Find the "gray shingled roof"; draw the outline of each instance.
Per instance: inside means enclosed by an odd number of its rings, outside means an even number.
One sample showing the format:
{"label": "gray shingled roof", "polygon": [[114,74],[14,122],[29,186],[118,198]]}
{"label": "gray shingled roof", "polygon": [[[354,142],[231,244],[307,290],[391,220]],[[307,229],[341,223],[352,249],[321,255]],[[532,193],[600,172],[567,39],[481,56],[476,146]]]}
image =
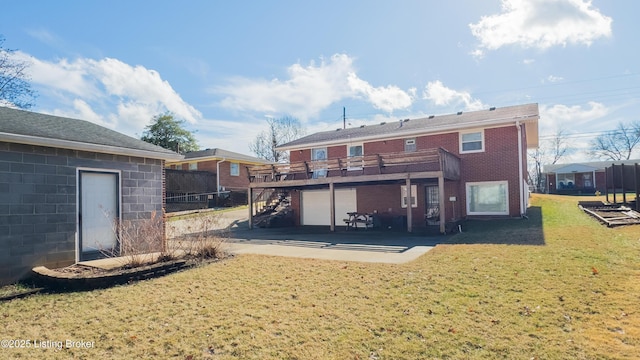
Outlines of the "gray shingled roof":
{"label": "gray shingled roof", "polygon": [[[530,104],[513,106],[476,111],[445,115],[431,116],[425,118],[402,120],[353,128],[335,130],[315,133],[282,145],[278,148],[285,150],[295,149],[316,144],[333,143],[352,141],[363,139],[390,138],[399,137],[406,135],[426,134],[436,132],[476,127],[480,127],[491,124],[504,124],[513,123],[517,120],[537,120],[539,116],[538,104]],[[535,134],[537,145],[537,124]]]}
{"label": "gray shingled roof", "polygon": [[161,157],[180,157],[174,152],[115,131],[84,120],[74,119],[44,114],[4,107],[0,107],[0,133],[20,135],[31,140],[36,139],[53,139],[65,142],[81,144],[99,145],[110,147],[158,154]]}
{"label": "gray shingled roof", "polygon": [[605,161],[601,161],[583,162],[575,163],[553,164],[549,164],[543,165],[543,173],[554,173],[556,170],[573,165],[583,165],[595,168],[599,170],[603,170],[613,164],[620,165],[620,164],[631,165],[638,163],[640,164],[640,159],[630,159],[632,160]]}
{"label": "gray shingled roof", "polygon": [[229,160],[234,160],[243,161],[251,163],[270,163],[263,159],[230,151],[222,149],[216,148],[212,148],[214,149],[209,149],[191,152],[185,154],[185,160],[197,158],[215,157],[216,158],[225,158]]}

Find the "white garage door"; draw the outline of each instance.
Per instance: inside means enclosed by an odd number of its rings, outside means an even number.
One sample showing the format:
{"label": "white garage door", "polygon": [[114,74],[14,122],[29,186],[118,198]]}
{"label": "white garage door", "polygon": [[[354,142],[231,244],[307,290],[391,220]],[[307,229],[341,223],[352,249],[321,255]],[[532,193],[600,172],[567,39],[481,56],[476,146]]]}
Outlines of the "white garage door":
{"label": "white garage door", "polygon": [[[302,225],[330,225],[330,195],[329,190],[312,190],[308,191],[302,191],[302,196],[301,200],[302,216],[301,221]],[[343,224],[342,219],[347,218],[347,212],[353,212],[357,211],[357,200],[355,188],[335,189],[335,225]]]}

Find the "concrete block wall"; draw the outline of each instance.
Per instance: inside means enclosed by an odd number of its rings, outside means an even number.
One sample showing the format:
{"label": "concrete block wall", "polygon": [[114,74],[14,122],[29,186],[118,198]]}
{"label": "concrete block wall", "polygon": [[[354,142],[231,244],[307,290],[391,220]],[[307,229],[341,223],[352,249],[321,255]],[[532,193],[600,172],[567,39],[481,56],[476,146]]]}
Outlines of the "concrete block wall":
{"label": "concrete block wall", "polygon": [[77,168],[119,170],[121,174],[121,206],[122,220],[137,222],[150,218],[153,212],[162,217],[163,201],[163,160],[88,152],[65,149],[0,142],[0,285],[14,282],[29,275],[31,267],[42,265],[52,268],[74,264],[76,256],[77,209]]}

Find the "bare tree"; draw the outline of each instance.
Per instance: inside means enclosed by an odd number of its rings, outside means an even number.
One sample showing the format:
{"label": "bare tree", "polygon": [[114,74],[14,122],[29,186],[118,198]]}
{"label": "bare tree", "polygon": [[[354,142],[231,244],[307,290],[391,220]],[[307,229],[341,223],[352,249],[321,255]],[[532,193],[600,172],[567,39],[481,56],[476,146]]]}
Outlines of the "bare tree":
{"label": "bare tree", "polygon": [[15,57],[15,50],[3,48],[5,38],[0,34],[0,105],[5,106],[11,106],[24,109],[27,109],[33,106],[33,101],[36,95],[29,82],[29,77],[26,71],[29,66],[29,62],[20,60]]}
{"label": "bare tree", "polygon": [[590,146],[589,154],[596,158],[611,160],[615,161],[622,160],[629,160],[640,143],[640,121],[636,121],[629,124],[618,123],[616,130],[607,132],[600,135],[591,141]]}
{"label": "bare tree", "polygon": [[277,147],[284,144],[302,137],[306,132],[297,119],[289,116],[280,118],[268,118],[267,122],[268,126],[267,129],[260,132],[249,146],[251,151],[258,157],[274,162],[289,162],[289,154],[285,151],[277,150]]}
{"label": "bare tree", "polygon": [[567,131],[564,129],[558,129],[552,137],[546,140],[541,141],[538,148],[529,152],[528,156],[529,158],[529,183],[534,186],[536,192],[542,192],[544,186],[543,165],[548,164],[555,164],[570,153],[571,145],[568,138]]}

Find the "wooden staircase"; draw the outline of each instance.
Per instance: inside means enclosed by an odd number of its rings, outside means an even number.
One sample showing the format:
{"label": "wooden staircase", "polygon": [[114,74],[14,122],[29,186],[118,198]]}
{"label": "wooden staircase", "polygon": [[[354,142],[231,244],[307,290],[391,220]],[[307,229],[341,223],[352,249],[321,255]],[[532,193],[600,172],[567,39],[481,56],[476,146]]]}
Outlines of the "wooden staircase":
{"label": "wooden staircase", "polygon": [[254,201],[253,220],[256,227],[277,227],[289,225],[289,223],[293,224],[292,221],[291,197],[290,192],[285,189],[264,189],[260,193],[256,195]]}

